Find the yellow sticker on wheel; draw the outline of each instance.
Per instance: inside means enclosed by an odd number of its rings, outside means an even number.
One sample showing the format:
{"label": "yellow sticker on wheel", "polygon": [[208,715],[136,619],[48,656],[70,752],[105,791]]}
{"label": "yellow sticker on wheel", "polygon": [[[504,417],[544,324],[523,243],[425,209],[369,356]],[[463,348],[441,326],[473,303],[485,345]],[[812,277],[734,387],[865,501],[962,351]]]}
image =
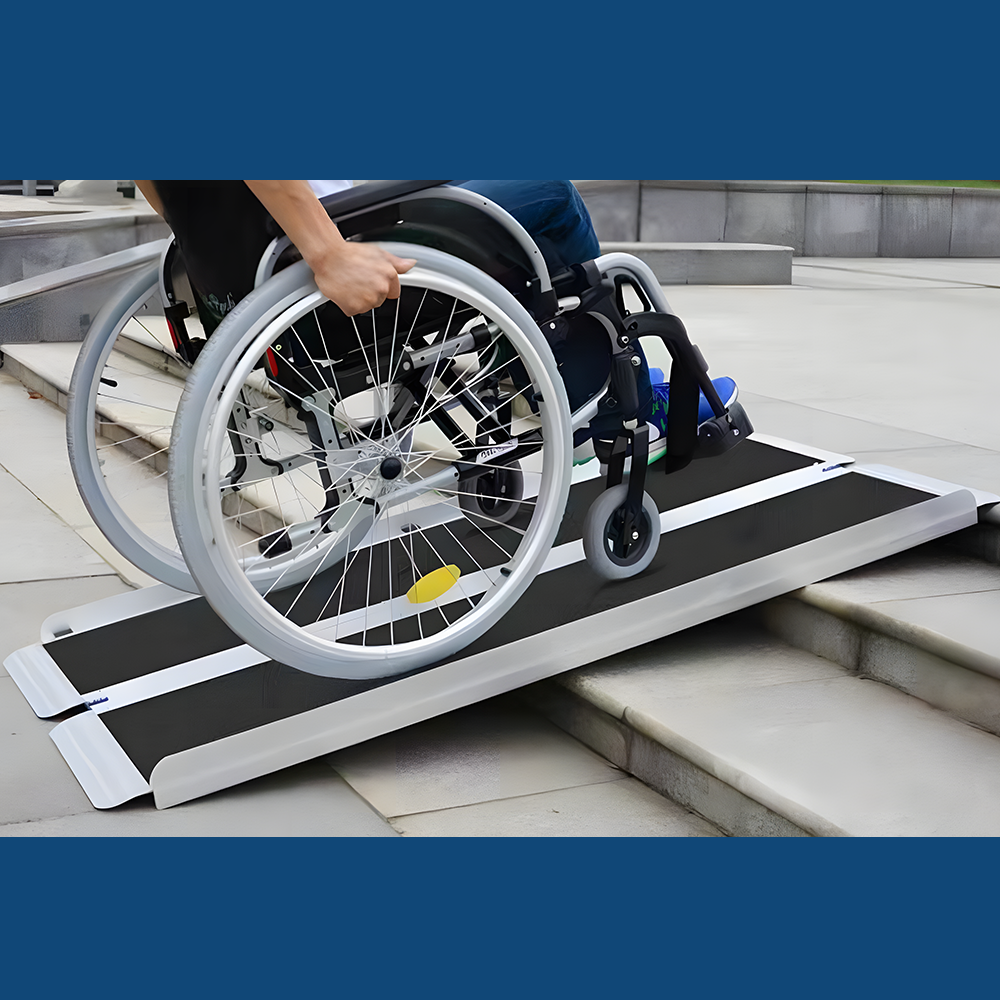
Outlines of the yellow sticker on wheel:
{"label": "yellow sticker on wheel", "polygon": [[452,564],[437,569],[417,580],[407,593],[407,599],[413,604],[426,603],[436,600],[448,591],[459,579],[461,572],[458,566]]}

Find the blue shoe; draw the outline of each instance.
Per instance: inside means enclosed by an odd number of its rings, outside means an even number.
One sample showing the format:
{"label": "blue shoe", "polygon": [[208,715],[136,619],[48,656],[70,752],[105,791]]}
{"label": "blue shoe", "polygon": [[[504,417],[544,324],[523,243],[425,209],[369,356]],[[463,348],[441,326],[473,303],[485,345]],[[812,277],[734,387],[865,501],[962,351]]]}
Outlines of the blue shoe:
{"label": "blue shoe", "polygon": [[[653,368],[650,372],[653,394],[653,411],[650,421],[650,441],[656,441],[665,437],[669,407],[669,383],[663,381],[663,371]],[[711,380],[724,406],[729,407],[738,397],[738,388],[734,380],[726,376]],[[699,396],[698,425],[713,417],[714,413],[710,404],[702,391]]]}

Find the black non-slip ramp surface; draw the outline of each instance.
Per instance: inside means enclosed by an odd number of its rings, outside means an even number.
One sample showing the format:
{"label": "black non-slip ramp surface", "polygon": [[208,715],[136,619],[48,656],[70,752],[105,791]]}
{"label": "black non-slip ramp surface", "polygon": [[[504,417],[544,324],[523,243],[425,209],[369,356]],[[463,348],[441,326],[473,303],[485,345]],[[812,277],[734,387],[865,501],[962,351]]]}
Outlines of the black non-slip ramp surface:
{"label": "black non-slip ramp surface", "polygon": [[55,727],[51,736],[96,806],[109,807],[152,790],[160,807],[175,804],[434,716],[646,642],[880,558],[976,522],[977,497],[963,488],[887,469],[844,466],[840,455],[820,462],[818,454],[750,441],[726,455],[666,477],[653,466],[646,483],[661,512],[663,527],[659,549],[651,567],[635,578],[614,583],[601,580],[584,561],[579,534],[585,512],[604,484],[598,479],[575,484],[551,561],[507,615],[479,639],[448,660],[399,677],[362,681],[319,678],[266,659],[238,641],[199,598],[49,642],[44,649],[80,692],[98,692],[92,707]]}
{"label": "black non-slip ramp surface", "polygon": [[[241,640],[217,617],[204,599],[198,598],[91,630],[67,636],[45,644],[45,650],[80,695],[243,644]],[[649,471],[646,488],[662,512],[815,464],[814,458],[749,440],[740,447],[714,460],[697,462],[670,476],[664,475],[655,464]],[[573,486],[556,545],[580,539],[586,510],[603,489],[603,479],[593,479]]]}
{"label": "black non-slip ramp surface", "polygon": [[[649,570],[629,580],[610,583],[599,578],[586,564],[577,563],[540,575],[503,619],[460,653],[415,673],[431,671],[441,664],[459,661],[574,622],[583,624],[588,618],[770,554],[930,499],[930,495],[911,488],[853,474],[675,530],[664,538]],[[147,781],[161,758],[397,682],[399,678],[358,681],[316,677],[270,660],[235,672],[101,714],[102,721]]]}

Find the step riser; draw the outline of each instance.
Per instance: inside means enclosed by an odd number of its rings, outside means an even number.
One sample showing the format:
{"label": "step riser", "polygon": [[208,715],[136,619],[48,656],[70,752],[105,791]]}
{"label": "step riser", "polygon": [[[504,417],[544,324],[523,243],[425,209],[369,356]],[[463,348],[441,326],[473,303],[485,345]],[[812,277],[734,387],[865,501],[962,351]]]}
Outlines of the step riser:
{"label": "step riser", "polygon": [[1000,522],[990,520],[962,530],[942,539],[942,544],[964,554],[1000,566]]}
{"label": "step riser", "polygon": [[[130,429],[119,424],[98,420],[95,426],[98,434],[119,445],[121,449],[161,475],[168,471],[169,455],[164,449],[166,442],[161,434],[151,440],[134,434]],[[269,511],[259,509],[241,496],[233,495],[224,499],[223,512],[228,518],[240,515],[237,523],[255,533],[268,534],[282,529],[285,525]],[[65,411],[68,404],[67,394],[21,363],[6,354],[2,371],[19,380],[27,389],[39,393]],[[146,354],[155,355],[155,351],[134,343],[135,352],[127,352],[138,360],[147,361]],[[159,368],[175,375],[173,370],[160,364]]]}
{"label": "step riser", "polygon": [[528,704],[566,732],[659,793],[698,814],[730,836],[809,837],[808,832],[685,758],[646,736],[625,722],[613,717],[554,681],[545,681],[522,689],[517,694]]}
{"label": "step riser", "polygon": [[116,342],[114,350],[137,360],[155,370],[163,372],[171,376],[185,381],[190,369],[168,354],[125,337],[119,337]]}
{"label": "step riser", "polygon": [[65,392],[61,390],[7,354],[4,354],[2,372],[20,381],[29,391],[37,392],[64,411],[65,411],[68,403],[68,398]]}
{"label": "step riser", "polygon": [[991,733],[1000,735],[1000,680],[952,662],[904,641],[842,618],[793,598],[777,598],[760,606],[761,622],[771,633],[789,644],[834,662],[860,676],[887,684]]}
{"label": "step riser", "polygon": [[122,451],[133,456],[144,464],[158,473],[165,474],[168,470],[168,452],[163,449],[169,447],[169,437],[165,434],[166,440],[151,440],[136,435],[132,430],[117,423],[106,422],[98,418],[95,424],[97,434],[117,444]]}

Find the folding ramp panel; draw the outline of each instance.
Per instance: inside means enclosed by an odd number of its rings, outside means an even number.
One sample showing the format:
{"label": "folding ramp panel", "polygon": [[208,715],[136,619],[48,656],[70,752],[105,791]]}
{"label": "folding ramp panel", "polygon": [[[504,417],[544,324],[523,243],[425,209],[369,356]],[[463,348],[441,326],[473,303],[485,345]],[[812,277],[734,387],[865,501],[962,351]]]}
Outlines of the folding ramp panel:
{"label": "folding ramp panel", "polygon": [[55,615],[45,623],[41,643],[15,652],[4,664],[38,715],[77,712],[52,730],[52,737],[95,806],[105,809],[152,790],[158,807],[170,806],[470,704],[714,618],[873,561],[975,523],[978,507],[998,501],[991,495],[756,434],[736,450],[665,477],[652,466],[646,485],[661,511],[661,544],[652,565],[636,578],[611,584],[600,579],[585,563],[581,533],[585,512],[604,486],[595,461],[576,469],[566,516],[544,569],[506,617],[462,652],[435,665],[395,678],[357,681],[316,677],[270,660],[239,641],[203,600],[160,586]]}

